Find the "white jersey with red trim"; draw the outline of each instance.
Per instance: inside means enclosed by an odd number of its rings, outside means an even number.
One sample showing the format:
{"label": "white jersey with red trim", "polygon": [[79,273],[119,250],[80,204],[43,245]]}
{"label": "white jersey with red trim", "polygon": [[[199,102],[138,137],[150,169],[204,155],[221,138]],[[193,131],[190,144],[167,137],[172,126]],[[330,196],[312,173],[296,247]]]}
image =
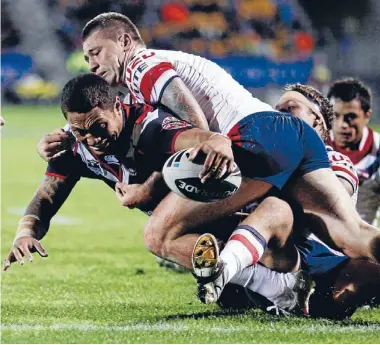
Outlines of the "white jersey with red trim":
{"label": "white jersey with red trim", "polygon": [[329,160],[331,167],[335,174],[338,178],[342,178],[348,182],[349,182],[352,187],[354,192],[351,198],[356,207],[357,202],[359,186],[359,181],[357,173],[353,163],[347,156],[341,153],[336,151],[330,146],[326,146],[327,151]]}
{"label": "white jersey with red trim", "polygon": [[165,88],[173,78],[180,77],[192,93],[203,111],[209,124],[210,130],[219,132],[226,133],[239,121],[250,114],[263,111],[275,111],[272,107],[256,98],[235,80],[223,69],[215,63],[204,58],[178,51],[158,50],[147,49],[143,48],[139,50],[126,67],[125,76],[125,82],[136,101],[156,105],[160,103]]}
{"label": "white jersey with red trim", "polygon": [[357,151],[351,151],[340,148],[335,145],[333,135],[330,136],[329,144],[336,150],[348,156],[354,164],[356,170],[359,177],[360,185],[358,196],[357,210],[362,218],[366,221],[376,226],[377,226],[377,220],[380,214],[380,134],[368,127],[365,127],[363,131],[363,135]]}
{"label": "white jersey with red trim", "polygon": [[375,132],[374,130],[366,126],[363,130],[363,135],[359,145],[359,149],[356,151],[351,151],[339,148],[335,145],[333,136],[332,132],[329,141],[329,145],[331,145],[335,151],[339,151],[349,157],[354,164],[361,182],[362,183],[366,181],[375,179],[377,174],[380,167],[380,133]]}

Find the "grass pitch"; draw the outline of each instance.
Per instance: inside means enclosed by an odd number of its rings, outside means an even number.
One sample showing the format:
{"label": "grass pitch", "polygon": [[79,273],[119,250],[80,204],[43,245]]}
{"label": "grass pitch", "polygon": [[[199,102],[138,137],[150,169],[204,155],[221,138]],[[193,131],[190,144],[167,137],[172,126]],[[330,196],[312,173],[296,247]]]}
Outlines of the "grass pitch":
{"label": "grass pitch", "polygon": [[[14,264],[6,273],[2,273],[1,343],[285,343],[377,343],[380,339],[380,309],[360,310],[347,322],[274,317],[251,311],[239,314],[222,311],[215,306],[203,306],[196,300],[194,279],[188,274],[177,274],[158,267],[153,256],[143,247],[142,229],[147,217],[138,211],[130,211],[121,207],[110,189],[99,181],[81,180],[53,222],[47,236],[42,242],[49,255],[45,260],[36,256],[33,263],[26,262],[24,266]],[[32,108],[24,107],[6,107],[2,113],[7,122],[2,132],[2,177],[1,186],[2,202],[1,206],[2,226],[1,258],[4,259],[11,245],[20,215],[32,196],[45,170],[45,164],[38,156],[35,148],[37,140],[45,133],[64,124],[63,119],[57,107]]]}

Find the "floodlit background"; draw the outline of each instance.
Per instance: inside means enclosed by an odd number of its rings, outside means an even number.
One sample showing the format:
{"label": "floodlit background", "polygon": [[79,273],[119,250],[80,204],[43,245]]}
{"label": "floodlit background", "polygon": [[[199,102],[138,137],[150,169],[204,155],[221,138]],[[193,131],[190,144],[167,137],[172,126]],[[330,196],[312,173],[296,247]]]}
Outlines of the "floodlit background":
{"label": "floodlit background", "polygon": [[[67,79],[81,71],[86,71],[87,67],[82,57],[80,32],[85,23],[99,13],[113,11],[128,15],[139,28],[148,47],[179,50],[205,56],[214,60],[224,67],[242,84],[256,95],[271,103],[278,97],[278,88],[285,84],[297,81],[310,83],[325,91],[330,81],[339,77],[353,75],[361,78],[376,90],[379,88],[380,54],[379,35],[380,13],[380,1],[373,0],[168,0],[2,0],[2,100],[6,103],[17,103],[54,102],[60,89]],[[377,108],[377,99],[375,91],[375,111]],[[373,119],[379,120],[376,110]]]}
{"label": "floodlit background", "polygon": [[[326,92],[330,82],[337,78],[348,76],[359,77],[373,88],[374,102],[373,124],[380,124],[379,104],[380,68],[380,0],[374,0],[62,0],[1,0],[2,11],[1,24],[1,81],[2,115],[7,122],[1,131],[1,260],[5,259],[13,240],[18,221],[43,176],[47,164],[36,153],[36,144],[42,135],[65,124],[58,105],[61,87],[75,74],[88,70],[81,49],[81,29],[87,21],[102,12],[115,11],[128,15],[138,26],[148,47],[181,50],[210,58],[222,66],[257,97],[273,105],[278,98],[283,84],[296,82],[309,83]],[[42,243],[49,255],[45,260],[36,256],[32,264],[14,265],[6,272],[1,274],[1,343],[310,343],[375,343],[379,341],[380,327],[380,309],[361,309],[347,322],[272,317],[256,311],[233,313],[198,303],[195,294],[195,282],[190,274],[178,274],[159,267],[143,245],[142,230],[147,217],[137,210],[128,210],[120,206],[112,191],[101,182],[82,179],[52,222],[49,233]]]}

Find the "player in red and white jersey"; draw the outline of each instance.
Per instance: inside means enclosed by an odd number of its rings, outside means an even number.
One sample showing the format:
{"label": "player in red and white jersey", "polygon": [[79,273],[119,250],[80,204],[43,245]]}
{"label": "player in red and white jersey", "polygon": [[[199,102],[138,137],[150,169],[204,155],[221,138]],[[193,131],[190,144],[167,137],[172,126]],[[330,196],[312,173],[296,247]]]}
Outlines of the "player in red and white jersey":
{"label": "player in red and white jersey", "polygon": [[[216,64],[204,58],[178,51],[157,50],[147,49],[136,26],[125,16],[117,13],[104,13],[89,21],[84,28],[82,34],[84,55],[91,71],[100,76],[113,86],[128,88],[130,93],[124,103],[136,102],[145,103],[155,106],[162,106],[180,118],[197,127],[227,134],[230,129],[243,118],[253,113],[265,111],[273,111],[272,107],[256,98],[235,80],[223,69]],[[59,135],[43,137],[38,149],[42,158],[47,160],[57,153],[56,148],[61,145],[65,138]]]}
{"label": "player in red and white jersey", "polygon": [[360,184],[357,207],[359,213],[366,221],[375,225],[377,224],[378,213],[380,205],[380,181],[379,177],[380,157],[380,134],[367,126],[372,113],[371,104],[371,94],[370,89],[357,79],[349,78],[337,81],[332,85],[328,95],[333,104],[336,117],[329,140],[329,144],[337,151],[349,157],[354,164],[359,176]]}
{"label": "player in red and white jersey", "polygon": [[160,105],[167,86],[176,78],[180,78],[191,92],[202,109],[211,130],[226,133],[240,120],[253,112],[273,110],[271,106],[255,98],[223,69],[213,62],[201,57],[179,51],[154,50],[143,47],[136,51],[132,59],[127,65],[123,81],[129,88],[137,101],[155,105]]}

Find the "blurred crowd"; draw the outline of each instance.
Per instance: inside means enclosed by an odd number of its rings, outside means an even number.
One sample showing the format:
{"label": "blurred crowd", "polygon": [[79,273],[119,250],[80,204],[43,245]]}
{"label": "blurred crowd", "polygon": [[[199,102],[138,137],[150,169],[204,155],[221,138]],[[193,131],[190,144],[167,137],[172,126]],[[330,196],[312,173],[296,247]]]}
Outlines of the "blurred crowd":
{"label": "blurred crowd", "polygon": [[[85,23],[99,13],[110,11],[120,12],[128,16],[138,26],[145,41],[149,47],[156,48],[180,50],[211,57],[221,57],[235,55],[247,55],[262,56],[274,59],[293,59],[311,55],[314,47],[314,40],[312,34],[306,30],[290,0],[132,0],[46,0],[49,7],[52,22],[55,26],[55,30],[67,53],[81,48],[81,30]],[[20,43],[20,37],[5,14],[2,23],[2,43],[3,49],[15,46]]]}

